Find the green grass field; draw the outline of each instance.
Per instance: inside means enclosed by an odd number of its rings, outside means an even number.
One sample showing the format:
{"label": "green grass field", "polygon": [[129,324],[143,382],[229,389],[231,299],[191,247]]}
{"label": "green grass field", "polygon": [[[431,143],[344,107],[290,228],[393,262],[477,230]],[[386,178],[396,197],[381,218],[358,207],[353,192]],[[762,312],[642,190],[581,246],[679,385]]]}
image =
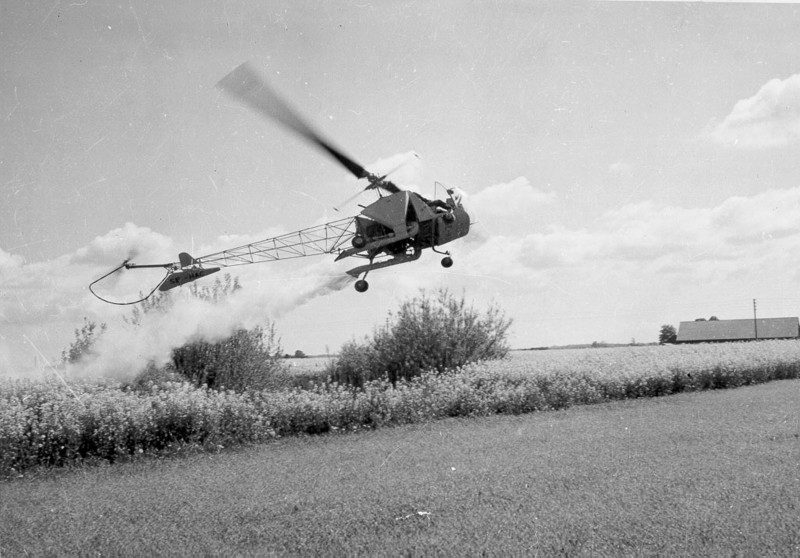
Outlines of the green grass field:
{"label": "green grass field", "polygon": [[753,386],[605,403],[526,415],[450,419],[351,434],[285,438],[257,446],[215,454],[203,453],[180,459],[150,459],[110,466],[56,469],[0,483],[0,555],[405,555],[605,555],[800,556],[800,380],[784,380]]}

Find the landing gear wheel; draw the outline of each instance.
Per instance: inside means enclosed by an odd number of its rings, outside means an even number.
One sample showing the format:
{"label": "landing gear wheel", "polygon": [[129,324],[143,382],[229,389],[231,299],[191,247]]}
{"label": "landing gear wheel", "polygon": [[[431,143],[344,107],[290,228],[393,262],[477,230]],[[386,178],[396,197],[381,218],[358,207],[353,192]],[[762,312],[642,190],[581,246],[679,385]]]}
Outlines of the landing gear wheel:
{"label": "landing gear wheel", "polygon": [[447,256],[448,257],[444,257],[441,261],[441,265],[445,268],[449,268],[453,265],[453,261],[451,257]]}
{"label": "landing gear wheel", "polygon": [[366,246],[366,240],[363,236],[359,235],[355,235],[357,236],[354,236],[351,242],[354,248],[360,249]]}
{"label": "landing gear wheel", "polygon": [[369,286],[368,281],[362,279],[355,282],[355,290],[361,293],[366,292]]}

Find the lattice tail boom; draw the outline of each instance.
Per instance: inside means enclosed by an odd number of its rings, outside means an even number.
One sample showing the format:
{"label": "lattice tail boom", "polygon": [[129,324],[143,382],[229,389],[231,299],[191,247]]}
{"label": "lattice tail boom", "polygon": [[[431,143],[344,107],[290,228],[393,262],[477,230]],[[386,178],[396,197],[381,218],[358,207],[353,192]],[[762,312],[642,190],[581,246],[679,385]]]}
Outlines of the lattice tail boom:
{"label": "lattice tail boom", "polygon": [[316,226],[196,258],[195,262],[202,265],[211,265],[223,267],[227,267],[317,255],[330,254],[336,254],[343,250],[342,246],[349,242],[355,233],[355,217],[349,217],[340,220]]}

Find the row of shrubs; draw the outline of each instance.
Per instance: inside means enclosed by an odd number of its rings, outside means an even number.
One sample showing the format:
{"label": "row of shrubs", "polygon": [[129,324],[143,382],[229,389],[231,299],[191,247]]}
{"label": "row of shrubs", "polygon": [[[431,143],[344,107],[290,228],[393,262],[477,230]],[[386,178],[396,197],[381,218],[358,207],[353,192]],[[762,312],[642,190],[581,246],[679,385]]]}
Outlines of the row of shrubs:
{"label": "row of shrubs", "polygon": [[678,367],[656,367],[633,374],[594,373],[590,370],[553,369],[542,371],[535,366],[503,361],[470,365],[455,371],[426,373],[409,380],[372,380],[359,387],[331,383],[319,384],[307,389],[268,390],[237,392],[194,387],[182,382],[149,382],[144,390],[114,385],[17,382],[0,387],[0,475],[13,475],[35,466],[60,466],[95,460],[114,461],[144,455],[160,455],[192,450],[215,450],[233,445],[255,443],[283,436],[352,430],[427,421],[445,417],[529,413],[617,399],[658,396],[689,391],[734,387],[780,379],[800,378],[800,360],[795,349],[787,353],[783,344],[759,344],[759,358],[749,363],[745,355],[689,372]]}
{"label": "row of shrubs", "polygon": [[[336,358],[330,361],[324,373],[325,378],[338,383],[361,387],[367,382],[386,377],[393,383],[409,379],[429,370],[440,372],[461,367],[473,362],[504,358],[508,352],[506,336],[512,322],[495,303],[482,312],[466,302],[464,294],[458,297],[444,287],[430,293],[422,290],[419,295],[401,303],[397,311],[388,315],[384,327],[375,330],[370,337],[345,343]],[[162,375],[180,381],[186,380],[196,386],[239,391],[268,389],[275,390],[297,386],[306,387],[313,378],[301,377],[285,365],[275,323],[265,319],[265,324],[251,328],[237,327],[222,339],[208,340],[200,335],[193,336],[180,346],[172,348],[170,360],[158,369],[151,363],[145,366],[144,376]],[[197,301],[213,305],[225,302],[242,290],[238,280],[227,274],[208,286],[190,285],[182,298],[172,291],[158,293],[136,306],[124,320],[130,328],[148,327],[163,328],[165,321],[152,325],[151,318],[169,316],[178,304]],[[80,372],[83,366],[100,357],[95,347],[107,330],[106,324],[97,324],[84,317],[84,327],[75,330],[75,339],[62,353],[62,363]]]}

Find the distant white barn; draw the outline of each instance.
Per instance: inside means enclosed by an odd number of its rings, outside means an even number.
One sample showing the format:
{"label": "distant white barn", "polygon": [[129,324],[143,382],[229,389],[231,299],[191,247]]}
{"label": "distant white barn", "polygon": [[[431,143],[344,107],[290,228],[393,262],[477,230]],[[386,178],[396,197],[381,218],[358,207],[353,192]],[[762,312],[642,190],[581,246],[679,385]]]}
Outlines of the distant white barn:
{"label": "distant white barn", "polygon": [[677,343],[727,342],[736,341],[746,341],[770,339],[787,339],[800,338],[800,319],[796,317],[743,319],[729,320],[708,320],[680,322],[677,338]]}

